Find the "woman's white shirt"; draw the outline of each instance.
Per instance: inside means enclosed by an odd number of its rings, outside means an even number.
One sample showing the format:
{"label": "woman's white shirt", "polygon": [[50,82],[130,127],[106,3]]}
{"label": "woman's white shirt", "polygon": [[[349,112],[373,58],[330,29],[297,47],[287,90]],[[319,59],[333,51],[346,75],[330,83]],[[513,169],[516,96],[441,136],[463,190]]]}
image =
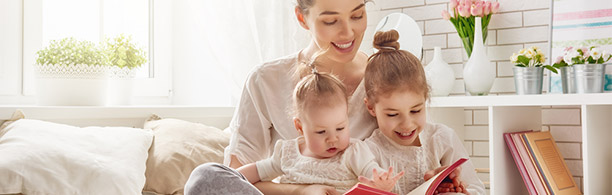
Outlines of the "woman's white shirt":
{"label": "woman's white shirt", "polygon": [[[298,63],[298,53],[268,62],[256,67],[249,75],[243,89],[242,95],[229,127],[232,133],[230,144],[225,150],[224,164],[229,165],[230,155],[235,155],[243,165],[267,158],[272,154],[274,143],[280,139],[294,139],[299,135],[294,126],[293,117],[290,113],[292,106],[292,95],[296,82],[293,78],[293,72]],[[377,128],[376,120],[368,113],[364,103],[365,91],[362,81],[349,99],[349,125],[351,137],[362,140],[370,136],[373,130]]]}
{"label": "woman's white shirt", "polygon": [[[388,138],[377,129],[371,134],[373,135],[365,140],[379,164],[384,169],[388,169],[391,165],[396,173],[405,171],[404,175],[397,183],[392,192],[399,194],[406,194],[425,182],[424,177],[425,172],[442,166],[446,166],[450,165],[460,158],[469,158],[462,143],[455,133],[453,129],[441,124],[434,124],[428,123],[425,128],[419,135],[421,146],[403,146],[396,143]],[[462,181],[468,184],[466,188],[473,195],[485,194],[484,185],[477,176],[473,165],[470,160],[463,164],[460,177]]]}

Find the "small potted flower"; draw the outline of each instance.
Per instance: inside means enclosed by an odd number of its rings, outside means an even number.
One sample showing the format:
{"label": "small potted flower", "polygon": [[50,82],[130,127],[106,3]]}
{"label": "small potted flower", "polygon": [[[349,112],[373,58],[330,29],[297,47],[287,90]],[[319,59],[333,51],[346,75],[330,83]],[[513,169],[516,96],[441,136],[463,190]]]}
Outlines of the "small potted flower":
{"label": "small potted flower", "polygon": [[131,99],[133,92],[133,80],[137,69],[147,62],[146,53],[133,41],[131,36],[125,36],[123,33],[113,38],[107,38],[102,44],[105,50],[110,72],[109,87],[109,103],[116,105],[127,105],[131,103]]}
{"label": "small potted flower", "polygon": [[545,65],[545,56],[542,52],[538,47],[533,46],[529,48],[524,48],[520,50],[518,54],[514,53],[510,58],[511,62],[516,64],[514,68],[513,67],[516,92],[518,95],[529,94],[542,94],[543,76],[543,69],[546,68],[552,72],[557,73],[557,71],[554,67],[549,65]]}
{"label": "small potted flower", "polygon": [[555,67],[561,70],[561,74],[563,90],[564,93],[599,93],[603,92],[604,86],[604,81],[606,62],[608,62],[612,57],[609,52],[603,51],[596,46],[589,47],[591,48],[583,47],[568,47],[564,49],[564,55],[557,57],[553,65]]}
{"label": "small potted flower", "polygon": [[37,58],[35,66],[35,70],[37,78],[36,89],[37,87],[38,104],[42,105],[65,106],[98,106],[106,104],[107,78],[107,69],[104,51],[93,43],[89,41],[80,41],[71,37],[58,40],[52,40],[48,46],[43,48],[37,52]]}

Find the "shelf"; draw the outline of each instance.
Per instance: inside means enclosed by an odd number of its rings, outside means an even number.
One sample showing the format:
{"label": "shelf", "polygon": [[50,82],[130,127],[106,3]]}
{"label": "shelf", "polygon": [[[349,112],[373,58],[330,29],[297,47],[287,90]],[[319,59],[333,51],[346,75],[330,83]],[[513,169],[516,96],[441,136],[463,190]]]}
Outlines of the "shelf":
{"label": "shelf", "polygon": [[461,96],[439,97],[431,97],[430,107],[476,107],[499,106],[542,106],[549,105],[553,106],[562,105],[612,105],[612,93],[595,93],[593,94],[553,94],[531,95],[511,95],[489,96]]}

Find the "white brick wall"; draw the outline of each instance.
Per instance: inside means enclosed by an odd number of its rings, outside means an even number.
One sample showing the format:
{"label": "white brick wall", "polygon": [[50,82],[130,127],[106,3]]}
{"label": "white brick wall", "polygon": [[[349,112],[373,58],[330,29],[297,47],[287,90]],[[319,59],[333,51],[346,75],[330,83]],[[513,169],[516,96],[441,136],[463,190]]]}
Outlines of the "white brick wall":
{"label": "white brick wall", "polygon": [[[497,76],[491,92],[492,95],[507,94],[514,94],[513,65],[509,59],[512,54],[525,47],[538,46],[548,55],[548,47],[550,16],[550,0],[497,0],[500,4],[500,13],[493,15],[489,25],[489,30],[486,42],[488,56],[492,62],[491,66],[496,66]],[[368,28],[361,49],[371,55],[372,41],[375,27],[380,20],[389,13],[402,12],[412,17],[419,24],[423,37],[423,52],[422,61],[425,66],[433,57],[433,47],[438,46],[442,48],[443,59],[455,70],[456,81],[451,96],[465,95],[462,70],[464,62],[468,59],[463,48],[461,41],[450,21],[443,20],[440,14],[442,10],[448,7],[448,0],[374,0],[374,4],[368,2]],[[543,106],[542,111],[542,130],[551,132],[557,142],[558,146],[578,185],[582,186],[582,168],[580,108],[569,106],[559,107]],[[488,110],[481,108],[465,108],[465,119],[464,146],[470,155],[474,164],[478,168],[488,168],[488,142]],[[484,181],[488,181],[490,176],[486,173],[478,173],[479,177]]]}

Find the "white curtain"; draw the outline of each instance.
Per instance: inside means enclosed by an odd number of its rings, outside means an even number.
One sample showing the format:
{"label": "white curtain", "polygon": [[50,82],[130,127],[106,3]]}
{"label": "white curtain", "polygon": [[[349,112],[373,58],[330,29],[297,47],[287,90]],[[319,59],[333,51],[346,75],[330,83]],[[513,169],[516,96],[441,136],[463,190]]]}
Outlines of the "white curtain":
{"label": "white curtain", "polygon": [[235,106],[240,97],[241,91],[248,73],[256,66],[264,62],[296,52],[305,47],[309,40],[307,31],[301,28],[295,19],[294,12],[295,0],[234,0],[216,1],[180,0],[173,3],[173,45],[174,95],[173,99],[175,104],[192,104],[215,106]]}

